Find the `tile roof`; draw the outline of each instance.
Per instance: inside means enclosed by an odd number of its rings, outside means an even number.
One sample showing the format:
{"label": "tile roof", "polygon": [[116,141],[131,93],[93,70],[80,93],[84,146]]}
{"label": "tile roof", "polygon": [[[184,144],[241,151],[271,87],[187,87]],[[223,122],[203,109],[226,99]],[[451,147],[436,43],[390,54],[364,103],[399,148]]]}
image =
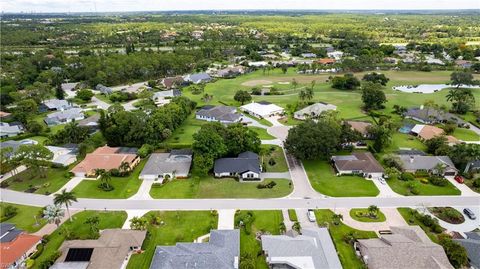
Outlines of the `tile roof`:
{"label": "tile roof", "polygon": [[210,240],[206,243],[178,243],[174,246],[157,246],[155,253],[150,266],[150,269],[231,269],[238,268],[238,264],[240,253],[240,234],[239,230],[212,230],[210,233]]}
{"label": "tile roof", "polygon": [[22,257],[25,253],[31,249],[41,240],[40,236],[26,234],[22,232],[16,236],[13,240],[0,243],[0,268],[9,268],[9,264],[10,265]]}
{"label": "tile roof", "polygon": [[332,159],[335,163],[338,170],[347,171],[351,171],[356,170],[361,171],[365,173],[383,173],[384,171],[383,167],[379,163],[370,152],[355,152],[350,155],[343,156],[333,156]]}
{"label": "tile roof", "polygon": [[106,169],[104,170],[118,169],[123,162],[131,163],[137,156],[135,152],[128,152],[122,153],[126,150],[122,150],[122,148],[114,147],[103,146],[103,147],[98,148],[93,152],[86,155],[85,159],[75,166],[71,171],[75,173],[90,173],[97,169]]}
{"label": "tile roof", "polygon": [[[436,137],[444,135],[444,130],[435,126],[429,125],[422,125],[416,124],[412,130],[412,132],[418,134],[418,136],[425,140],[428,140],[433,138]],[[458,139],[452,136],[448,135],[449,136],[444,136],[446,137],[448,142],[451,143],[459,143]]]}
{"label": "tile roof", "polygon": [[245,152],[240,154],[235,158],[221,158],[216,160],[214,166],[214,173],[242,173],[247,171],[251,171],[256,173],[260,173],[260,165],[259,156],[252,152]]}

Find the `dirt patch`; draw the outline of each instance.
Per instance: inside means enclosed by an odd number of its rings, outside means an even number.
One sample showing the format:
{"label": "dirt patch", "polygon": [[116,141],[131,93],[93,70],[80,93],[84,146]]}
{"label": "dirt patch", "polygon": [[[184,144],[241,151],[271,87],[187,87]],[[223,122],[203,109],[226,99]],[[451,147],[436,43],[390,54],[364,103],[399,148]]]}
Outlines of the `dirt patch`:
{"label": "dirt patch", "polygon": [[252,87],[261,85],[265,85],[272,84],[272,81],[266,80],[249,80],[251,81],[247,81],[241,84],[243,86],[247,86]]}

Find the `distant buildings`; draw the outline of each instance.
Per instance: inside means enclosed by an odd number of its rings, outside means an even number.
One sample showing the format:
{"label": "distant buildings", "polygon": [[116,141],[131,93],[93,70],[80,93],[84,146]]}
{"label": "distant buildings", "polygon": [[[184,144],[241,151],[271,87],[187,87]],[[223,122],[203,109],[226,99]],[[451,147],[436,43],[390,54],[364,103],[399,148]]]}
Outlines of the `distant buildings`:
{"label": "distant buildings", "polygon": [[29,257],[29,255],[36,251],[36,247],[40,242],[42,238],[40,236],[32,235],[26,233],[22,230],[17,229],[15,225],[3,222],[4,223],[0,223],[0,268],[6,268],[10,269],[21,268],[26,268],[25,260]]}
{"label": "distant buildings", "polygon": [[240,258],[240,234],[239,230],[211,230],[209,241],[204,243],[178,243],[174,246],[157,246],[149,269],[177,269],[184,268],[207,269],[238,269]]}
{"label": "distant buildings", "polygon": [[171,99],[178,96],[181,96],[181,91],[177,89],[171,89],[173,90],[168,90],[156,92],[153,94],[152,99],[157,106],[162,106],[166,104],[170,103]]}
{"label": "distant buildings", "polygon": [[221,158],[216,160],[214,166],[214,171],[215,177],[231,177],[238,178],[242,181],[249,180],[259,180],[260,178],[261,168],[259,156],[255,153],[251,152],[243,152],[238,155],[238,157],[232,158]]}
{"label": "distant buildings", "polygon": [[245,112],[256,117],[260,118],[271,117],[269,116],[279,115],[284,113],[284,109],[283,108],[269,102],[263,101],[259,101],[261,102],[254,102],[241,106],[240,109]]}
{"label": "distant buildings", "polygon": [[346,155],[334,156],[331,159],[338,174],[341,175],[347,174],[360,175],[367,178],[378,178],[383,176],[384,170],[383,168],[370,152],[355,152],[350,155]]}
{"label": "distant buildings", "polygon": [[371,125],[372,127],[372,124],[368,122],[354,121],[346,121],[347,124],[351,126],[351,130],[352,129],[359,132],[365,138],[370,138],[370,136],[368,130]]}
{"label": "distant buildings", "polygon": [[96,90],[105,95],[109,95],[113,93],[113,90],[109,87],[107,87],[101,84],[97,84],[99,85],[96,85],[95,90]]}
{"label": "distant buildings", "polygon": [[313,104],[302,109],[294,113],[294,118],[298,119],[303,120],[310,118],[319,116],[323,112],[332,110],[336,110],[337,107],[334,105],[321,102],[320,102]]}
{"label": "distant buildings", "polygon": [[206,73],[197,73],[195,74],[190,74],[185,76],[184,79],[187,83],[188,82],[195,84],[206,83],[211,81],[213,79]]}
{"label": "distant buildings", "polygon": [[66,110],[72,107],[72,104],[70,103],[66,100],[53,99],[49,99],[49,100],[44,101],[42,105],[45,106],[46,109],[52,111],[57,111]]}
{"label": "distant buildings", "polygon": [[327,52],[327,56],[330,58],[334,58],[336,61],[337,59],[337,61],[342,59],[344,54],[342,51],[334,51],[332,52]]}
{"label": "distant buildings", "polygon": [[216,71],[215,75],[216,77],[227,78],[232,78],[241,75],[245,73],[245,68],[242,66],[233,66],[231,67],[227,67]]}
{"label": "distant buildings", "polygon": [[45,123],[49,126],[54,126],[56,125],[69,123],[73,121],[77,121],[82,120],[85,118],[83,113],[83,109],[75,107],[73,107],[68,109],[60,111],[55,112],[47,115],[45,119],[44,118]]}
{"label": "distant buildings", "polygon": [[241,121],[241,114],[237,113],[237,108],[230,106],[212,106],[206,105],[196,112],[196,119],[200,120],[209,121],[215,121],[228,124],[237,122]]}
{"label": "distant buildings", "polygon": [[458,172],[450,158],[447,156],[433,156],[411,155],[399,155],[402,167],[405,172],[409,172],[414,173],[418,171],[425,171],[431,173],[436,174],[440,172],[438,169],[441,167],[443,171],[442,176],[455,176]]}
{"label": "distant buildings", "polygon": [[174,77],[167,77],[161,80],[160,84],[166,89],[169,89],[176,88],[184,84],[185,81],[184,80],[182,76],[176,76]]}
{"label": "distant buildings", "polygon": [[315,58],[318,56],[314,53],[302,53],[300,56],[303,58]]}
{"label": "distant buildings", "polygon": [[139,178],[143,180],[158,180],[160,184],[165,180],[176,178],[187,178],[189,174],[190,168],[192,161],[192,150],[188,149],[182,149],[180,150],[173,150],[169,153],[152,153],[149,158],[141,173],[140,174]]}
{"label": "distant buildings", "polygon": [[18,135],[22,133],[24,133],[25,128],[24,127],[22,124],[15,124],[3,122],[0,122],[0,138],[4,138],[13,137]]}
{"label": "distant buildings", "polygon": [[406,113],[404,113],[405,118],[410,118],[425,124],[444,123],[448,121],[459,122],[461,121],[454,115],[450,113],[430,107],[424,107],[422,106],[418,108],[412,108],[408,109]]}

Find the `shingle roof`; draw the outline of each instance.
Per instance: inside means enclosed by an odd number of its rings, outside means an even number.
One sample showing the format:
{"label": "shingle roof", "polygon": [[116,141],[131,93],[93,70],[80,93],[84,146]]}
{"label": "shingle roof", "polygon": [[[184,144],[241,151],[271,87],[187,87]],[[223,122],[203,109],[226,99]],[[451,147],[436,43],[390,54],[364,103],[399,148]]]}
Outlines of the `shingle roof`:
{"label": "shingle roof", "polygon": [[19,235],[24,231],[21,230],[16,228],[15,225],[8,223],[0,223],[0,243],[10,242],[12,241]]}
{"label": "shingle roof", "polygon": [[192,269],[229,269],[238,268],[238,262],[240,254],[240,235],[239,230],[212,230],[210,233],[210,240],[206,243],[178,243],[174,246],[157,246],[155,253],[149,269]]}
{"label": "shingle roof", "polygon": [[152,98],[155,100],[155,99],[159,98],[172,97],[176,97],[181,95],[181,91],[177,89],[172,89],[174,90],[170,90],[155,92]]}
{"label": "shingle roof", "polygon": [[66,109],[72,107],[72,105],[66,100],[52,99],[48,99],[50,100],[46,100],[42,103],[49,109],[54,109],[59,110]]}
{"label": "shingle roof", "polygon": [[332,159],[335,163],[338,170],[349,171],[357,170],[361,171],[365,173],[383,173],[384,171],[383,167],[382,167],[370,152],[355,152],[350,155],[344,156],[333,156]]}
{"label": "shingle roof", "polygon": [[456,242],[460,244],[466,249],[471,265],[472,265],[476,268],[480,268],[480,232],[469,232],[465,233],[467,237],[466,239],[459,239],[455,240]]}
{"label": "shingle roof", "polygon": [[425,122],[433,122],[451,120],[459,122],[463,122],[463,121],[454,115],[450,113],[430,107],[423,107],[425,108],[419,107],[421,108],[412,108],[408,109],[404,116],[409,117],[417,118],[420,119]]}
{"label": "shingle roof", "polygon": [[100,114],[96,114],[82,120],[78,121],[79,126],[85,126],[87,127],[98,126],[98,122],[100,118]]}
{"label": "shingle roof", "polygon": [[169,173],[188,174],[189,172],[192,160],[192,156],[191,151],[189,152],[172,151],[171,153],[152,153],[139,176],[152,175],[162,175],[165,173]]}
{"label": "shingle roof", "polygon": [[231,106],[209,106],[201,108],[198,112],[197,110],[196,115],[204,117],[212,118],[218,121],[223,121],[234,122],[238,121],[241,117],[241,115],[240,114],[236,112],[236,108]]}
{"label": "shingle roof", "polygon": [[287,264],[297,266],[294,268],[329,268],[331,269],[342,268],[334,246],[327,228],[313,228],[311,229],[302,229],[302,235],[295,236],[279,235],[265,235],[261,237],[262,245],[262,250],[266,252],[267,256],[267,261],[270,265],[274,264],[280,266]]}
{"label": "shingle roof", "polygon": [[245,152],[240,154],[239,154],[237,158],[221,158],[216,160],[214,166],[214,173],[242,173],[247,171],[251,171],[256,173],[260,173],[260,165],[259,156],[252,152]]}
{"label": "shingle roof", "polygon": [[206,73],[194,73],[196,74],[191,74],[186,76],[185,80],[188,81],[195,83],[207,82],[211,80],[211,77]]}
{"label": "shingle roof", "polygon": [[409,155],[399,155],[400,160],[402,163],[402,167],[406,170],[431,170],[435,168],[437,164],[442,164],[453,169],[456,169],[454,164],[448,156],[431,156]]}
{"label": "shingle roof", "polygon": [[296,117],[301,117],[305,115],[313,116],[317,116],[321,114],[322,112],[330,110],[336,110],[337,107],[335,105],[319,102],[306,107],[294,113]]}
{"label": "shingle roof", "polygon": [[362,239],[358,240],[361,253],[366,262],[369,269],[402,269],[406,268],[425,269],[439,268],[444,269],[453,269],[449,262],[447,257],[442,247],[432,242],[419,226],[406,226],[404,227],[389,227],[393,234],[389,235],[384,235],[380,238],[370,239]]}
{"label": "shingle roof", "polygon": [[78,108],[74,107],[61,111],[59,111],[48,114],[45,120],[47,123],[51,123],[58,122],[66,120],[72,120],[84,116],[82,108]]}

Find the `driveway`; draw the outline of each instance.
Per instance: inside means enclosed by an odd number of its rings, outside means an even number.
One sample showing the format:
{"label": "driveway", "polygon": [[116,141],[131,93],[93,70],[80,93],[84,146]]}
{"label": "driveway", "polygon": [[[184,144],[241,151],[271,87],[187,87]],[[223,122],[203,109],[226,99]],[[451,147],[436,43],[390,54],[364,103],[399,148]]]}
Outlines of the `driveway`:
{"label": "driveway", "polygon": [[82,177],[74,177],[68,181],[64,186],[60,188],[60,189],[56,192],[49,195],[54,196],[54,194],[59,193],[64,189],[66,189],[66,191],[72,191],[79,183],[85,179],[86,180],[97,180],[95,179],[86,179]]}
{"label": "driveway", "polygon": [[290,172],[265,172],[267,173],[262,173],[261,172],[260,177],[263,181],[263,179],[290,179],[291,177]]}
{"label": "driveway", "polygon": [[291,155],[285,153],[287,162],[289,169],[294,188],[293,192],[287,197],[294,198],[321,198],[325,196],[315,191],[312,187],[309,180],[302,163],[297,159]]}
{"label": "driveway", "polygon": [[464,196],[464,195],[473,196],[479,196],[480,198],[480,194],[470,189],[467,185],[459,183],[451,176],[446,176],[445,178],[451,182],[455,187],[461,191],[461,195]]}
{"label": "driveway", "polygon": [[139,188],[136,194],[127,199],[131,200],[153,200],[149,193],[152,185],[152,184],[156,182],[152,180],[142,180],[141,186]]}
{"label": "driveway", "polygon": [[126,103],[122,104],[122,105],[126,111],[132,111],[138,109],[132,105],[136,102],[139,101],[139,99],[135,99],[133,100],[132,100]]}
{"label": "driveway", "polygon": [[469,232],[474,230],[478,228],[480,229],[480,208],[479,206],[475,207],[467,207],[469,208],[474,212],[477,217],[477,219],[475,220],[471,220],[468,216],[463,213],[463,209],[466,207],[457,207],[453,206],[453,208],[454,208],[460,212],[461,212],[465,219],[465,222],[464,222],[460,224],[452,224],[444,221],[436,217],[431,213],[424,207],[417,207],[416,209],[420,212],[427,214],[437,219],[440,225],[441,226],[449,231],[454,231],[462,233]]}
{"label": "driveway", "polygon": [[87,105],[95,105],[99,108],[106,110],[107,110],[111,105],[99,99],[95,96],[93,96],[90,103]]}
{"label": "driveway", "polygon": [[302,229],[305,228],[318,228],[318,226],[316,222],[311,222],[308,218],[307,213],[308,209],[295,209],[297,217]]}
{"label": "driveway", "polygon": [[249,125],[247,126],[256,127],[262,128],[267,130],[268,126],[264,125],[257,121],[253,119],[242,114],[241,118],[241,122],[246,123]]}
{"label": "driveway", "polygon": [[371,180],[379,190],[379,195],[376,196],[378,197],[397,197],[401,196],[401,195],[393,191],[387,183],[383,184],[380,182],[378,178],[375,178],[371,179],[365,179],[367,180]]}
{"label": "driveway", "polygon": [[217,229],[222,230],[233,230],[234,228],[234,224],[235,210],[231,209],[225,210],[226,209],[222,210],[218,210],[218,224]]}
{"label": "driveway", "polygon": [[273,139],[269,140],[261,140],[261,144],[270,145],[275,145],[279,146],[283,148],[283,142],[281,140],[277,139]]}
{"label": "driveway", "polygon": [[343,217],[343,223],[351,227],[359,230],[372,231],[377,232],[381,230],[390,230],[390,226],[404,226],[408,225],[403,218],[396,208],[380,208],[380,211],[386,216],[386,221],[382,222],[363,222],[355,220],[351,217],[349,213],[351,209],[349,208],[339,208],[335,210],[337,214],[341,214]]}
{"label": "driveway", "polygon": [[[14,172],[12,171],[5,173],[3,177],[0,179],[0,183],[1,182],[13,176],[14,176]],[[15,175],[26,170],[26,166],[22,165],[16,168]]]}

